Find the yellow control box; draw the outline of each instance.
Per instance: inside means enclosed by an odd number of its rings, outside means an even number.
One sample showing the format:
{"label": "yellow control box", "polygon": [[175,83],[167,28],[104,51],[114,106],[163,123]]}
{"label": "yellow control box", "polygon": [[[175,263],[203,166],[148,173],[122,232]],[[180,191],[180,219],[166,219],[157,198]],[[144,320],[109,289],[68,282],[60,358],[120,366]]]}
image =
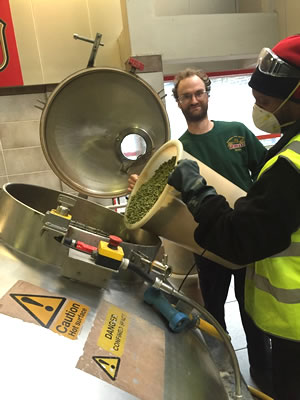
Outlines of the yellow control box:
{"label": "yellow control box", "polygon": [[102,256],[110,258],[118,261],[122,261],[124,254],[122,247],[119,246],[115,249],[109,247],[109,243],[102,241],[100,241],[98,245],[98,254]]}

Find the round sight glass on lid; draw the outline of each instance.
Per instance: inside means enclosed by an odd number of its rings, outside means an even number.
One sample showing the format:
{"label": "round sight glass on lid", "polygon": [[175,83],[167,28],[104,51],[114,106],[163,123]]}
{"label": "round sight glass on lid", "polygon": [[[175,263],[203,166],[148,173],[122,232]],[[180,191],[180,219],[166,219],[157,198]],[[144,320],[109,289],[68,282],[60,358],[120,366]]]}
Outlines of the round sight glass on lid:
{"label": "round sight glass on lid", "polygon": [[125,158],[132,160],[135,160],[146,153],[147,149],[147,145],[146,142],[143,137],[137,134],[133,133],[126,136],[123,140],[121,144],[121,151]]}

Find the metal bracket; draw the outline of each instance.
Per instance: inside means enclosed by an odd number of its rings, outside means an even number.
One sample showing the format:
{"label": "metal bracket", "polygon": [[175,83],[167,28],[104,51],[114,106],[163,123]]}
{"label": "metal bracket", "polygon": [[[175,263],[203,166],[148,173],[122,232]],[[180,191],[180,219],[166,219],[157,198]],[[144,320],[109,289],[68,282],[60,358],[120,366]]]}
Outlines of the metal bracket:
{"label": "metal bracket", "polygon": [[101,34],[97,32],[94,40],[81,36],[80,37],[77,33],[73,34],[73,38],[91,43],[93,43],[93,45],[89,59],[87,66],[87,68],[93,67],[94,65],[95,59],[99,46],[104,46],[103,42],[102,44],[101,42],[102,34]]}
{"label": "metal bracket", "polygon": [[44,224],[41,230],[41,232],[47,231],[52,233],[54,237],[57,236],[62,236],[64,237],[67,233],[69,228],[70,222],[70,220],[65,218],[61,216],[56,215],[49,211],[47,211],[45,215],[43,220]]}
{"label": "metal bracket", "polygon": [[41,230],[42,234],[45,231],[51,232],[53,236],[64,236],[67,234],[71,221],[71,214],[69,216],[70,208],[74,206],[77,200],[71,197],[61,194],[60,193],[57,200],[58,204],[56,210],[47,211],[43,219],[43,226]]}
{"label": "metal bracket", "polygon": [[40,109],[42,111],[44,110],[46,103],[46,102],[39,99],[36,101],[39,102],[41,105],[42,103],[42,106],[37,104],[38,105],[33,106],[36,108]]}
{"label": "metal bracket", "polygon": [[76,203],[76,199],[73,198],[63,194],[60,194],[57,199],[58,205],[56,210],[57,212],[58,213],[63,216],[67,216],[69,213],[71,207],[74,207]]}
{"label": "metal bracket", "polygon": [[152,261],[145,255],[142,252],[138,251],[131,250],[130,257],[129,256],[130,261],[136,264],[136,265],[140,265],[147,273],[152,272],[159,276],[164,281],[168,278],[169,278],[172,272],[172,268],[167,264],[168,260],[168,257],[165,253],[162,260],[162,262],[155,260]]}

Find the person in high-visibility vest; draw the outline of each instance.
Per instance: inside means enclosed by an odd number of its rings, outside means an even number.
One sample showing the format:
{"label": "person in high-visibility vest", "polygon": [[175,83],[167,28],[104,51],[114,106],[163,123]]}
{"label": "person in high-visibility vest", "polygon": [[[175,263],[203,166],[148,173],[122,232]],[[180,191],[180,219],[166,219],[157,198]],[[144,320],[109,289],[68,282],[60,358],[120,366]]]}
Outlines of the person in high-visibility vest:
{"label": "person in high-visibility vest", "polygon": [[253,119],[256,126],[267,133],[282,133],[280,140],[269,150],[257,180],[250,189],[246,196],[237,200],[233,209],[229,206],[225,198],[217,193],[201,175],[197,163],[190,160],[181,160],[170,176],[168,183],[178,190],[198,225],[195,231],[195,239],[200,246],[234,263],[242,265],[254,263],[248,266],[245,287],[245,309],[256,325],[270,336],[272,343],[272,371],[274,398],[278,400],[300,400],[300,394],[300,35],[294,35],[281,40],[272,50],[264,47],[259,56],[257,66],[249,82],[255,101],[253,109]]}

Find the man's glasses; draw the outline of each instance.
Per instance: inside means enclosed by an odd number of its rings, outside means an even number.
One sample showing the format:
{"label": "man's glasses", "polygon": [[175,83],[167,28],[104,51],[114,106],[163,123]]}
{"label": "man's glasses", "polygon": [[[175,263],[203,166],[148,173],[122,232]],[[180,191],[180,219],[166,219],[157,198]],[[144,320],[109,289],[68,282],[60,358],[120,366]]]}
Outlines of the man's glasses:
{"label": "man's glasses", "polygon": [[197,100],[200,100],[207,91],[205,90],[199,90],[193,93],[188,93],[181,95],[183,96],[178,97],[178,101],[182,104],[186,104],[190,102],[191,102],[192,99],[194,95]]}

